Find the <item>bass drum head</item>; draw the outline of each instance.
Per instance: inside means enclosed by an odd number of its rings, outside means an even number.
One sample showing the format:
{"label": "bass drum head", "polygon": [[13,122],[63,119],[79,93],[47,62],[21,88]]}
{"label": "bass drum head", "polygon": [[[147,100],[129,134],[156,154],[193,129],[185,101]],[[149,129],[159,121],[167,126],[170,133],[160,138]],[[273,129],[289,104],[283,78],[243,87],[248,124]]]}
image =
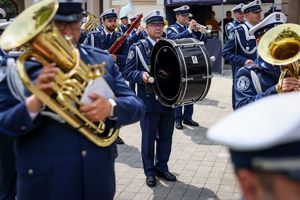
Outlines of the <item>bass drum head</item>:
{"label": "bass drum head", "polygon": [[155,80],[153,84],[153,88],[156,95],[157,95],[158,99],[163,105],[170,106],[177,102],[180,90],[181,84],[181,72],[180,61],[177,55],[176,50],[170,42],[166,40],[160,40],[154,47],[152,51],[150,63],[151,63],[151,76],[153,76]]}

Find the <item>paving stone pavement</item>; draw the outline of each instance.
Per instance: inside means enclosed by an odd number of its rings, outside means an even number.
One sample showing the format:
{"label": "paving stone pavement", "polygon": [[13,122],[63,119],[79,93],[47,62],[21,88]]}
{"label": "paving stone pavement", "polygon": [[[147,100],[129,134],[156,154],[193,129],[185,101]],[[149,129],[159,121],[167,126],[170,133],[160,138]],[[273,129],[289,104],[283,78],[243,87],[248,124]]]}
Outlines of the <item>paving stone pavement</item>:
{"label": "paving stone pavement", "polygon": [[126,144],[118,146],[119,155],[116,161],[116,191],[115,200],[122,200],[200,200],[236,200],[240,199],[240,195],[236,180],[233,174],[233,169],[229,159],[229,155],[225,147],[213,143],[206,138],[207,129],[219,119],[231,112],[231,85],[230,70],[225,70],[223,75],[214,74],[210,90],[205,100],[195,105],[193,119],[201,124],[198,128],[193,128],[185,126],[183,130],[174,129],[172,151],[169,163],[169,168],[177,177],[178,181],[174,183],[159,180],[158,185],[154,188],[149,188],[145,183],[145,176],[143,172],[140,150],[141,140],[141,131],[138,123],[122,128],[120,136],[124,139]]}

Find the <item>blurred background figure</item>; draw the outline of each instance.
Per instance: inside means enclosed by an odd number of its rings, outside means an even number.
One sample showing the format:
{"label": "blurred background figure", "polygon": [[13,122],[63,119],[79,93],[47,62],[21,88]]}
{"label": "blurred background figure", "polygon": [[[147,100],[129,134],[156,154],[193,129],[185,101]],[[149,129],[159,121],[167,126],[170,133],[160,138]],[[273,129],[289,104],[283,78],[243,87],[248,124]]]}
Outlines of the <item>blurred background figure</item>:
{"label": "blurred background figure", "polygon": [[232,22],[233,20],[231,11],[227,11],[226,14],[226,18],[224,18],[222,22],[223,32],[223,41],[226,42],[227,40],[227,35],[225,30],[227,29],[225,28],[229,22]]}
{"label": "blurred background figure", "polygon": [[[208,138],[218,143],[228,147],[237,178],[243,195],[245,200],[295,200],[300,199],[300,133],[300,109],[295,109],[295,105],[299,105],[300,99],[300,93],[292,93],[288,94],[271,96],[246,106],[232,113],[224,119],[212,126],[208,132]],[[281,117],[273,114],[280,113]]]}
{"label": "blurred background figure", "polygon": [[242,3],[232,8],[231,12],[233,13],[233,19],[225,25],[223,30],[226,35],[224,42],[225,42],[229,39],[235,38],[234,37],[234,29],[242,23],[243,23],[244,19],[244,12],[240,9],[245,5]]}
{"label": "blurred background figure", "polygon": [[205,26],[209,25],[213,26],[212,27],[211,37],[216,38],[218,38],[220,29],[219,24],[219,23],[216,19],[215,15],[215,11],[211,10],[210,15],[210,16],[205,22]]}
{"label": "blurred background figure", "polygon": [[276,8],[276,6],[271,6],[269,10],[266,12],[265,11],[264,18],[265,18],[272,13],[277,12],[281,12],[281,10]]}

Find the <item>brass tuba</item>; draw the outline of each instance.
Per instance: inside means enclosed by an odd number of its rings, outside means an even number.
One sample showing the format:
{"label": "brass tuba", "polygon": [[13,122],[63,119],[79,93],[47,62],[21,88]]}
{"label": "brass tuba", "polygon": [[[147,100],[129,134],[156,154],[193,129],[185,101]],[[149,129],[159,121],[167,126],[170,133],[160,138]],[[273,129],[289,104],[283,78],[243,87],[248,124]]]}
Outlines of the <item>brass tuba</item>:
{"label": "brass tuba", "polygon": [[259,43],[258,48],[258,52],[262,59],[268,63],[273,65],[282,66],[282,70],[277,87],[277,91],[281,94],[282,90],[283,79],[287,76],[298,78],[300,81],[300,25],[288,23],[289,24],[285,24],[279,25],[273,28],[264,34]]}
{"label": "brass tuba", "polygon": [[[90,121],[77,109],[81,103],[80,100],[85,89],[89,81],[99,77],[103,76],[105,63],[93,67],[84,63],[80,58],[79,51],[72,45],[70,41],[65,39],[58,31],[52,20],[58,8],[58,4],[57,0],[43,0],[33,5],[20,14],[16,19],[4,32],[0,39],[0,46],[5,50],[21,46],[25,46],[30,49],[19,57],[17,61],[17,68],[20,78],[27,89],[35,95],[46,105],[68,123],[91,141],[98,146],[104,147],[108,146],[114,142],[118,135],[119,129],[109,128],[104,121],[96,123]],[[54,95],[49,96],[45,93],[37,88],[30,79],[25,68],[25,63],[31,56],[44,65],[54,61],[59,66],[60,70],[54,80],[53,85]]]}
{"label": "brass tuba", "polygon": [[87,32],[91,32],[95,30],[100,24],[100,22],[98,18],[93,14],[89,12],[87,12],[87,14],[86,21],[82,24],[81,29],[86,31]]}

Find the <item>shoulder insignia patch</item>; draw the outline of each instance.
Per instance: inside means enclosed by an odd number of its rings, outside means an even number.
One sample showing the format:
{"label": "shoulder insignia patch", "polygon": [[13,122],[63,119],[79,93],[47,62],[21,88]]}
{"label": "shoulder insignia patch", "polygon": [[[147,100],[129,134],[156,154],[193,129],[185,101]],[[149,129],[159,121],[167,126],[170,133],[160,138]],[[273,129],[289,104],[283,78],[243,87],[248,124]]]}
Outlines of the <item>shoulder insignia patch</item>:
{"label": "shoulder insignia patch", "polygon": [[133,50],[132,49],[128,55],[128,59],[130,60],[133,59],[135,55]]}
{"label": "shoulder insignia patch", "polygon": [[248,77],[244,76],[240,76],[242,77],[238,78],[237,83],[237,89],[240,91],[244,91],[248,89],[250,85],[250,81]]}

